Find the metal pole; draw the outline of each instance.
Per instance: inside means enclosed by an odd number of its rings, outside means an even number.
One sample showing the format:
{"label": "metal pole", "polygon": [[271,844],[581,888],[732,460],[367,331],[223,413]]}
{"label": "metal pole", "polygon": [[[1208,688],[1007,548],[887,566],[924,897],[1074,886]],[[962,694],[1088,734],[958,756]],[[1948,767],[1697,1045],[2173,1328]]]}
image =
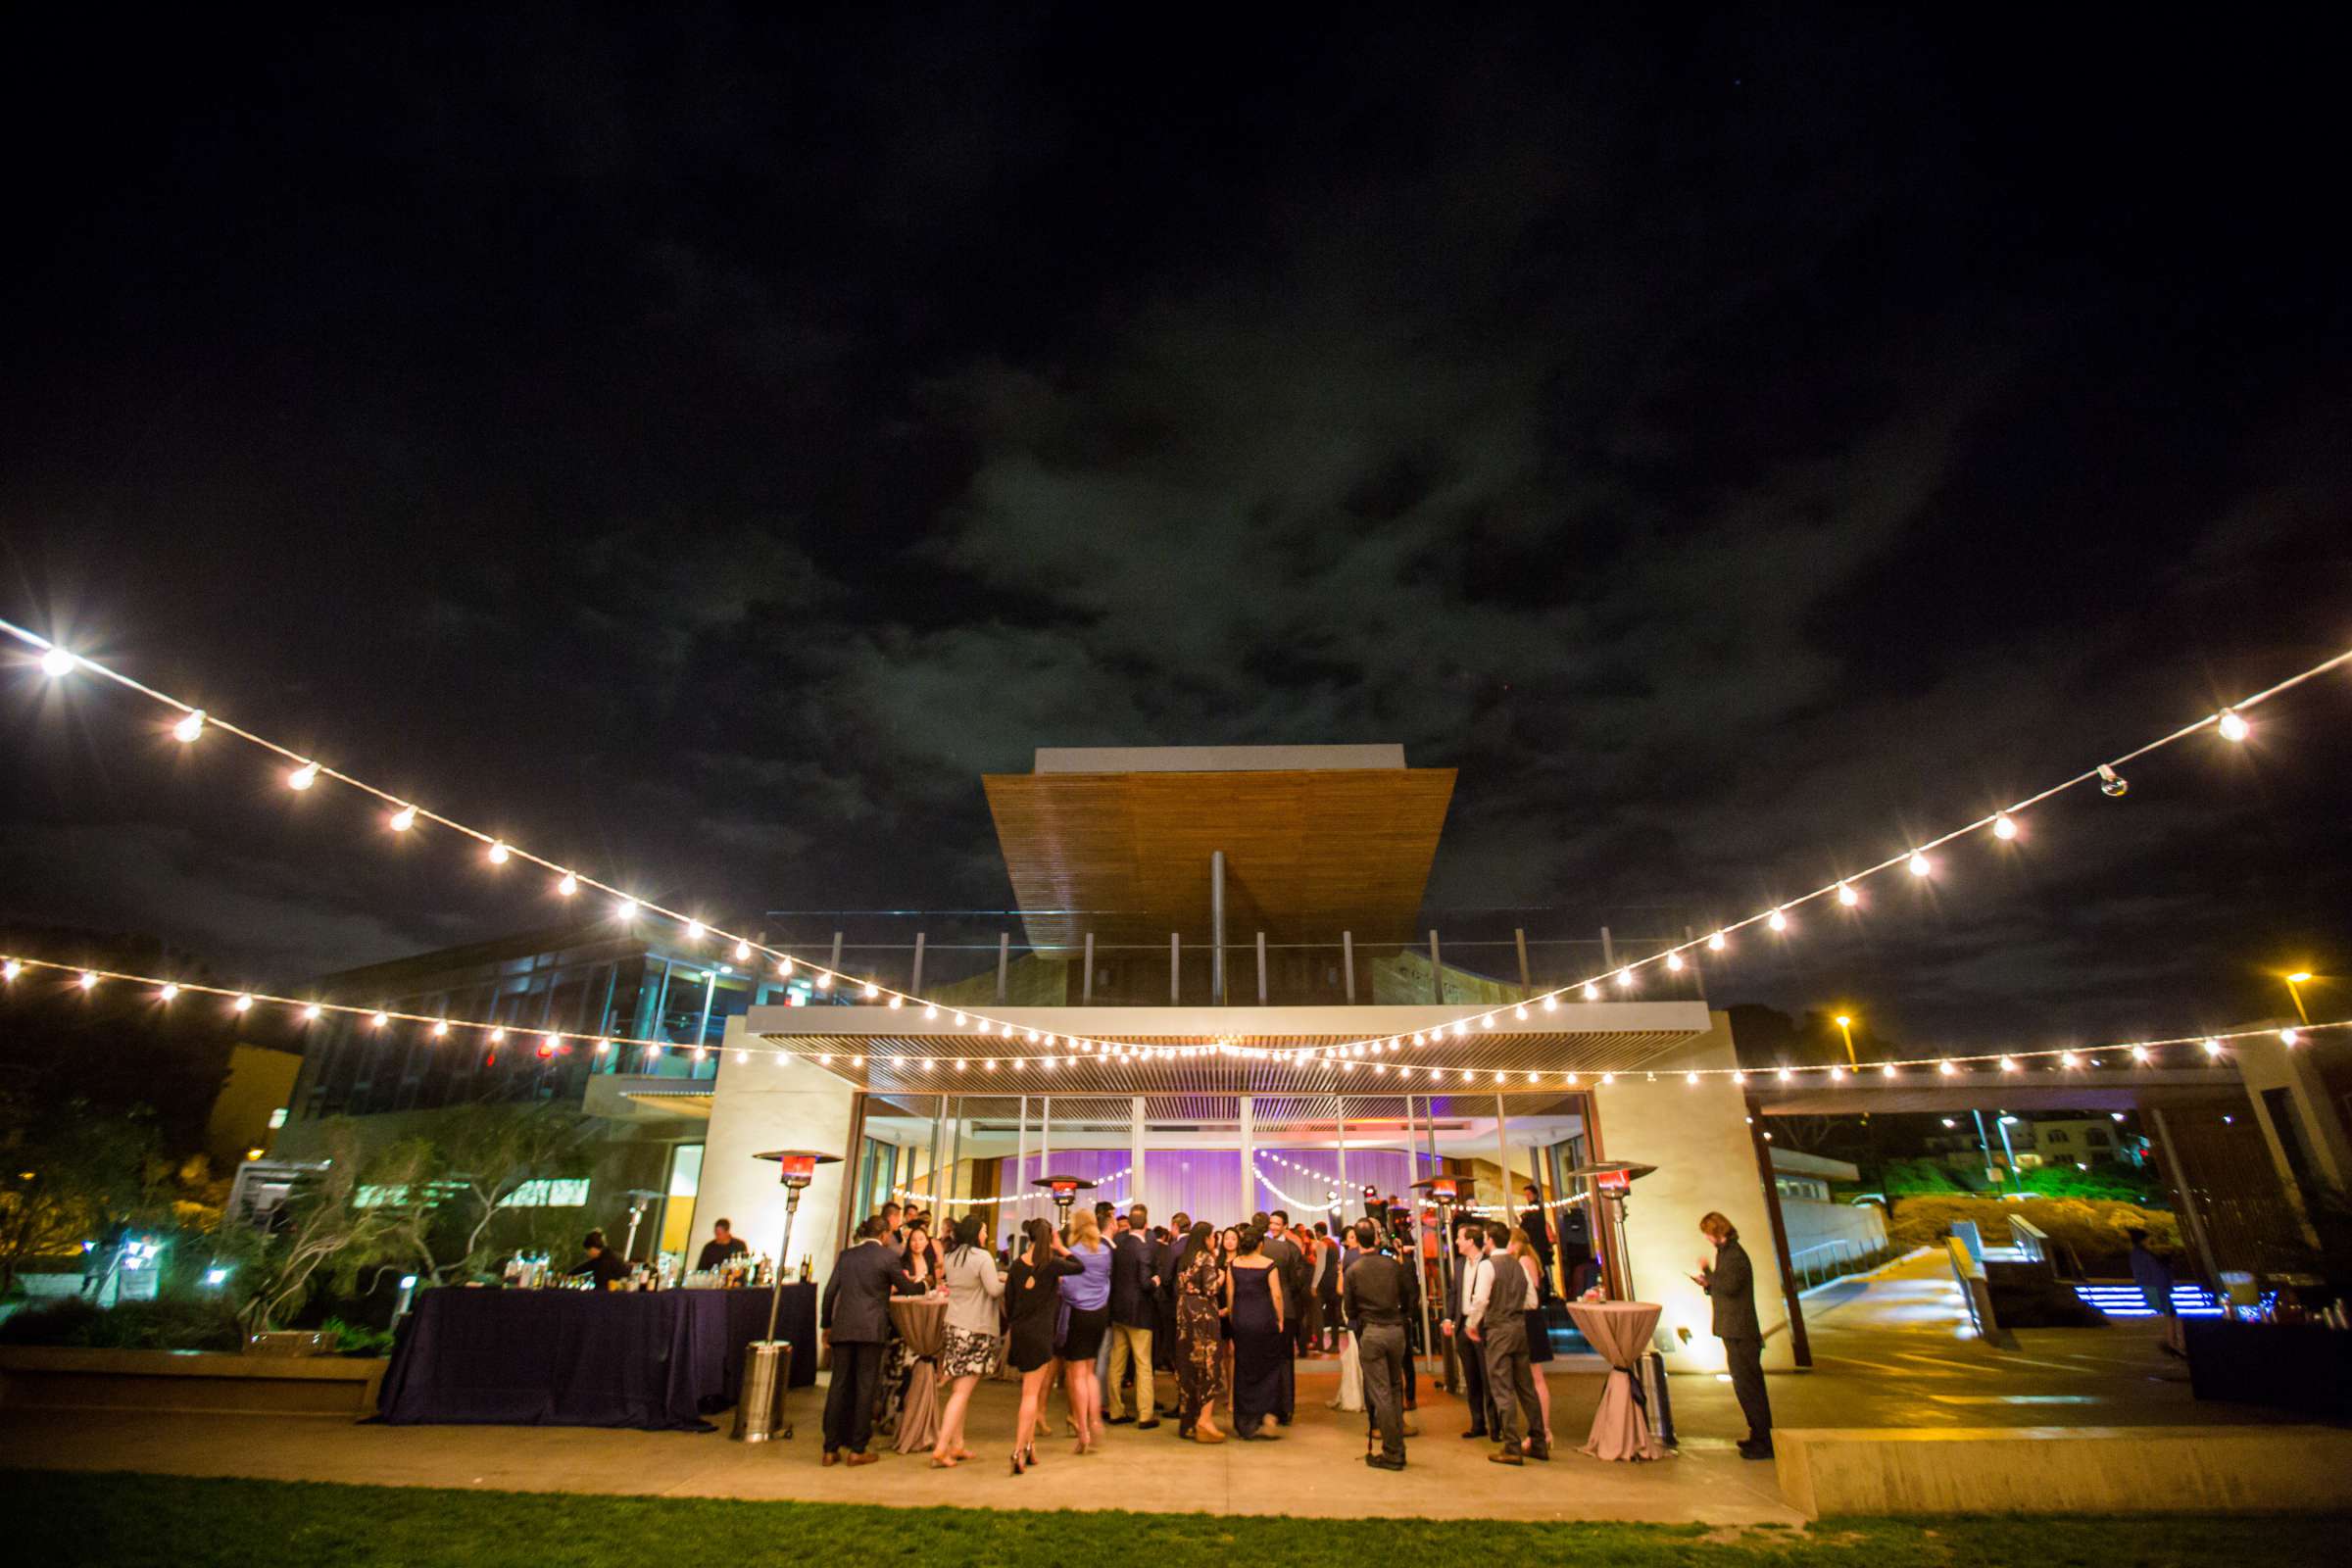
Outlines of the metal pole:
{"label": "metal pole", "polygon": [[1245,1216],[1256,1212],[1257,1185],[1254,1166],[1253,1096],[1244,1095],[1239,1097],[1239,1131]]}
{"label": "metal pole", "polygon": [[1513,928],[1520,984],[1523,991],[1533,990],[1532,981],[1524,928]]}
{"label": "metal pole", "polygon": [[1031,1190],[1027,1171],[1029,1097],[1024,1094],[1019,1099],[1018,1119],[1016,1125],[1016,1153],[1011,1182],[1001,1189],[1001,1195],[1012,1199],[1009,1204],[999,1204],[1001,1214],[1008,1208],[1016,1215]]}
{"label": "metal pole", "polygon": [[[1170,1005],[1180,1004],[1181,998],[1180,991],[1181,933],[1172,932],[1170,938]],[[1221,948],[1216,961],[1222,963]]]}
{"label": "metal pole", "polygon": [[1432,978],[1431,1002],[1442,1005],[1444,999],[1439,933],[1434,927],[1428,933]]}
{"label": "metal pole", "polygon": [[918,998],[923,995],[926,943],[926,933],[918,931],[915,935],[912,962],[912,970],[909,994]]}
{"label": "metal pole", "polygon": [[947,1163],[949,1174],[949,1187],[946,1200],[952,1204],[957,1197],[957,1189],[960,1185],[959,1174],[961,1164],[960,1148],[963,1129],[961,1096],[955,1099],[952,1120],[951,1144]]}
{"label": "metal pole", "polygon": [[1084,938],[1084,975],[1082,981],[1081,1005],[1091,1005],[1095,974],[1095,934],[1089,929]]}
{"label": "metal pole", "polygon": [[1129,1194],[1129,1207],[1138,1202],[1150,1203],[1144,1192],[1147,1166],[1146,1118],[1146,1098],[1140,1094],[1131,1098],[1131,1170]]}
{"label": "metal pole", "polygon": [[1268,979],[1266,936],[1262,930],[1255,933],[1256,956],[1257,1001],[1261,1006],[1268,1003]]}
{"label": "metal pole", "polygon": [[1604,969],[1614,971],[1617,967],[1610,928],[1604,924],[1600,929],[1600,940],[1603,951]]}
{"label": "metal pole", "polygon": [[840,976],[844,945],[844,933],[837,929],[833,934],[829,969],[834,976]]}
{"label": "metal pole", "polygon": [[1509,1221],[1509,1209],[1511,1190],[1509,1156],[1507,1138],[1507,1120],[1502,1094],[1496,1093],[1494,1097],[1495,1103],[1499,1192],[1498,1199],[1504,1210],[1505,1224]]}
{"label": "metal pole", "polygon": [[1339,1102],[1340,1108],[1337,1119],[1337,1184],[1341,1193],[1342,1208],[1338,1218],[1344,1224],[1347,1218],[1347,1206],[1353,1197],[1347,1175],[1347,1100],[1343,1097]]}
{"label": "metal pole", "polygon": [[706,995],[695,1042],[696,1049],[701,1049],[707,1044],[709,1023],[713,1004],[717,971],[713,968],[706,970]]}
{"label": "metal pole", "polygon": [[1351,1004],[1355,1002],[1355,981],[1353,971],[1352,937],[1350,931],[1343,931],[1343,970],[1346,1001]]}
{"label": "metal pole", "polygon": [[997,971],[996,1000],[1000,1004],[1007,1001],[1008,991],[1009,933],[1001,931]]}
{"label": "metal pole", "polygon": [[1227,1004],[1225,895],[1225,856],[1221,850],[1212,852],[1210,867],[1212,973],[1212,1004],[1221,1005]]}

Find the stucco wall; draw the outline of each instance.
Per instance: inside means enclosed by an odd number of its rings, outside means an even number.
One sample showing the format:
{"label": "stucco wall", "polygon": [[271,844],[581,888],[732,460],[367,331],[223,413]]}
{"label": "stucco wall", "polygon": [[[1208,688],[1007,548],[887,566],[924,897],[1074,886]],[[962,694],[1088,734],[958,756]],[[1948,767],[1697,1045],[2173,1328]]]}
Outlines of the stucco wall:
{"label": "stucco wall", "polygon": [[[784,1231],[785,1201],[776,1164],[754,1157],[765,1150],[798,1149],[844,1156],[844,1163],[820,1167],[801,1203],[785,1267],[796,1270],[802,1255],[813,1256],[821,1280],[841,1246],[839,1215],[843,1183],[852,1167],[847,1161],[852,1092],[844,1082],[810,1065],[762,1054],[747,1064],[731,1064],[713,1101],[691,1234],[699,1241],[709,1236],[713,1219],[724,1216],[755,1250],[774,1253]],[[745,1019],[729,1019],[724,1045],[731,1050],[743,1039]]]}

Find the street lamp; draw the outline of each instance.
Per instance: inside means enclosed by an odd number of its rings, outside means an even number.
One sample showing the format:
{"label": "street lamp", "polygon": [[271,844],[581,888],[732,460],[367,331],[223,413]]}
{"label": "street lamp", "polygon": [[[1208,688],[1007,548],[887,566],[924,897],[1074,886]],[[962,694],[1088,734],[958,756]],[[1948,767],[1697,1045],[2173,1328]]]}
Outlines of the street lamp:
{"label": "street lamp", "polygon": [[1997,1115],[1997,1128],[2004,1151],[2010,1185],[2018,1185],[2016,1160],[2009,1131],[2010,1126],[2017,1122],[2019,1118],[2004,1112]]}
{"label": "street lamp", "polygon": [[2312,980],[2314,976],[2309,970],[2300,970],[2283,975],[2284,980],[2299,1018],[2307,1028],[2310,1020],[2299,991],[2299,986]]}
{"label": "street lamp", "polygon": [[1844,1046],[1850,1067],[1859,1067],[1850,1030],[1853,1020],[1850,1015],[1843,1013],[1837,1014],[1834,1020],[1843,1039]]}

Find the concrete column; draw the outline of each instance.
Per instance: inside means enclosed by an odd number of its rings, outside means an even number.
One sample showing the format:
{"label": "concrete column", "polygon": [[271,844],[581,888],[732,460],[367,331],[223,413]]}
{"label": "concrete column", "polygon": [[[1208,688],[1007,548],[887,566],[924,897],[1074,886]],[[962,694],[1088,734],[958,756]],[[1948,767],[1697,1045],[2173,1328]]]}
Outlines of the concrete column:
{"label": "concrete column", "polygon": [[1131,1169],[1129,1201],[1150,1203],[1151,1200],[1146,1197],[1145,1180],[1147,1169],[1146,1098],[1139,1095],[1131,1098]]}
{"label": "concrete column", "polygon": [[1352,940],[1351,931],[1343,931],[1343,972],[1346,1002],[1351,1004],[1355,1002],[1355,980],[1353,972]]}
{"label": "concrete column", "polygon": [[1431,1003],[1441,1004],[1444,1001],[1441,956],[1439,933],[1434,927],[1428,933],[1432,978]]}
{"label": "concrete column", "polygon": [[1002,1195],[1009,1199],[1008,1202],[1000,1204],[1000,1214],[1019,1215],[1026,1206],[1029,1188],[1027,1166],[1029,1135],[1029,1096],[1020,1096],[1016,1135],[1016,1153],[1010,1181],[1002,1188]]}
{"label": "concrete column", "polygon": [[1494,1200],[1503,1206],[1507,1221],[1511,1196],[1509,1150],[1507,1139],[1507,1116],[1503,1096],[1498,1092],[1494,1097],[1499,1179],[1502,1188]]}
{"label": "concrete column", "polygon": [[1257,1181],[1254,1170],[1253,1098],[1244,1094],[1239,1099],[1239,1126],[1245,1216],[1255,1212],[1257,1200]]}
{"label": "concrete column", "polygon": [[1347,1102],[1343,1098],[1337,1120],[1337,1183],[1341,1191],[1342,1208],[1338,1218],[1344,1222],[1354,1196],[1348,1180],[1347,1167],[1347,1117],[1345,1107]]}
{"label": "concrete column", "polygon": [[923,984],[925,960],[925,933],[918,931],[915,936],[909,991],[909,995],[919,998],[923,995]]}
{"label": "concrete column", "polygon": [[1513,928],[1520,986],[1524,992],[1533,990],[1525,932],[1523,928]]}
{"label": "concrete column", "polygon": [[1052,1096],[1042,1096],[1040,1127],[1040,1150],[1038,1175],[1041,1178],[1051,1173],[1051,1113]]}

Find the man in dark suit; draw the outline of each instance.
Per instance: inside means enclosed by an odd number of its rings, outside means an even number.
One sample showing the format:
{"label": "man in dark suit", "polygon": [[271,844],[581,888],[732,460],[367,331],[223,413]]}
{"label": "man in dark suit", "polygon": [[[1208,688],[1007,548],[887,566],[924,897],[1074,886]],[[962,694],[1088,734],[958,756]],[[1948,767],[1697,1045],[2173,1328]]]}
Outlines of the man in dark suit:
{"label": "man in dark suit", "polygon": [[1380,1239],[1374,1226],[1368,1219],[1357,1226],[1341,1287],[1346,1325],[1357,1343],[1370,1424],[1380,1437],[1380,1452],[1366,1452],[1365,1463],[1377,1468],[1401,1471],[1405,1466],[1403,1404],[1403,1370],[1408,1356],[1405,1326],[1413,1298],[1409,1270],[1396,1258],[1378,1250]]}
{"label": "man in dark suit", "polygon": [[1702,1260],[1699,1273],[1691,1277],[1711,1298],[1714,1335],[1723,1341],[1734,1393],[1749,1428],[1748,1437],[1738,1446],[1743,1458],[1768,1460],[1774,1456],[1771,1413],[1761,1362],[1762,1333],[1754,1301],[1752,1266],[1730,1220],[1719,1212],[1709,1212],[1700,1219],[1699,1229],[1716,1248],[1712,1263]]}
{"label": "man in dark suit", "polygon": [[[1159,1248],[1150,1234],[1148,1209],[1137,1203],[1129,1212],[1114,1241],[1111,1268],[1109,1356],[1102,1390],[1109,1424],[1136,1423],[1141,1431],[1159,1426],[1154,1391],[1152,1356],[1163,1272]],[[1132,1364],[1135,1389],[1134,1413],[1127,1411],[1121,1388]]]}
{"label": "man in dark suit", "polygon": [[920,1295],[922,1288],[905,1272],[903,1257],[882,1242],[886,1222],[878,1214],[861,1224],[857,1241],[838,1257],[821,1296],[819,1319],[825,1347],[832,1351],[831,1382],[824,1410],[822,1464],[840,1463],[846,1446],[848,1465],[872,1463],[878,1456],[867,1453],[884,1347],[890,1333],[888,1301],[895,1295]]}
{"label": "man in dark suit", "polygon": [[1519,1227],[1526,1235],[1539,1266],[1538,1301],[1548,1299],[1554,1290],[1554,1245],[1549,1215],[1542,1203],[1538,1190],[1532,1183],[1521,1188],[1525,1207],[1519,1217]]}

